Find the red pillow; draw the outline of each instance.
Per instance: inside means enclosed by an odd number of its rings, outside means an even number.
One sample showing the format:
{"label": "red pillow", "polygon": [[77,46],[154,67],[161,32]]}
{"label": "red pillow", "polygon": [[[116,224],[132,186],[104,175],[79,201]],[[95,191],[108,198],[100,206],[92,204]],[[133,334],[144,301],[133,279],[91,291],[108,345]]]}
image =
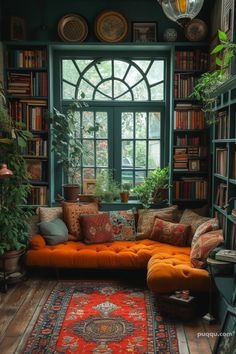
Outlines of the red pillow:
{"label": "red pillow", "polygon": [[109,242],[113,242],[114,240],[114,236],[111,223],[110,222],[110,217],[108,213],[100,213],[102,214],[92,215],[80,215],[80,220],[84,242],[87,244],[100,243]]}
{"label": "red pillow", "polygon": [[162,220],[163,219],[156,218],[155,221],[150,238],[157,241],[164,243],[166,243],[177,246],[186,246],[187,240],[188,235],[190,231],[190,226],[185,224],[175,223],[170,222]]}

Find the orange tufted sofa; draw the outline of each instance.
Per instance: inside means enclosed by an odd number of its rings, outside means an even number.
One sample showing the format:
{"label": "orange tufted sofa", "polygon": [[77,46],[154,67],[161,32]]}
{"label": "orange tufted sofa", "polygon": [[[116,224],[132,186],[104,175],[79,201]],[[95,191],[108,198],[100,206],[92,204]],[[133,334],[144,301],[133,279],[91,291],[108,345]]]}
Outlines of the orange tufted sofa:
{"label": "orange tufted sofa", "polygon": [[134,241],[116,241],[112,243],[97,244],[87,245],[81,242],[70,241],[60,244],[52,246],[46,245],[44,238],[39,234],[33,236],[31,240],[31,248],[27,251],[26,262],[29,267],[79,268],[110,269],[147,269],[147,284],[150,289],[155,292],[160,293],[172,292],[176,290],[188,289],[195,292],[206,292],[209,288],[209,275],[206,270],[193,268],[190,262],[190,247],[179,247],[157,242],[149,239]]}

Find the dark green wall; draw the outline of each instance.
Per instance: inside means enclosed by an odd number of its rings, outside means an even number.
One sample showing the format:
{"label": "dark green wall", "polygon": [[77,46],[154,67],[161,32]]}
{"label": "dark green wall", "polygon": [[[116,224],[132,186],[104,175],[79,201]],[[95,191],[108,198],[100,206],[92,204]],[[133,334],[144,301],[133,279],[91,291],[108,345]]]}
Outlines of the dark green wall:
{"label": "dark green wall", "polygon": [[[175,23],[169,20],[164,14],[161,7],[156,0],[93,0],[61,0],[57,1],[47,0],[2,0],[0,5],[2,9],[1,40],[10,40],[10,16],[17,16],[24,17],[26,25],[27,40],[44,39],[51,41],[58,41],[60,40],[57,34],[57,25],[60,18],[64,15],[70,13],[76,13],[82,15],[87,20],[89,28],[89,34],[85,42],[96,42],[97,40],[94,34],[93,25],[95,19],[99,11],[111,9],[119,11],[127,18],[129,25],[129,34],[126,41],[131,42],[131,29],[133,21],[154,21],[158,22],[158,40],[162,42],[164,29],[171,27],[178,31],[178,41],[185,40],[182,28]],[[205,0],[202,10],[198,17],[204,20],[209,24],[213,0]],[[43,24],[47,26],[46,38],[39,37],[39,27]]]}

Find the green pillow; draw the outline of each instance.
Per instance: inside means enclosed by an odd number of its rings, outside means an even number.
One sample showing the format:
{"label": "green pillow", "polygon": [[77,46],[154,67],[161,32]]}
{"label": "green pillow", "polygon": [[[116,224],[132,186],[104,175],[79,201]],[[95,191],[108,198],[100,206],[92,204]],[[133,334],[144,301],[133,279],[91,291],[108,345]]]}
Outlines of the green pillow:
{"label": "green pillow", "polygon": [[50,245],[54,245],[68,241],[68,230],[66,224],[59,218],[57,218],[50,221],[45,221],[38,224],[41,233],[45,239],[47,244]]}

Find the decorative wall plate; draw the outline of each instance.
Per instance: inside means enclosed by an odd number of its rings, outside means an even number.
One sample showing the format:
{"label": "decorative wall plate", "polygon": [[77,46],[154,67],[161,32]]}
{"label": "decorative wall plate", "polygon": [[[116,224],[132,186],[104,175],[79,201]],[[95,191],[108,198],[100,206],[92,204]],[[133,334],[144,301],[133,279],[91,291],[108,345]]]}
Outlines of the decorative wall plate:
{"label": "decorative wall plate", "polygon": [[193,19],[185,28],[185,29],[184,33],[186,38],[190,41],[199,41],[203,40],[206,37],[208,30],[207,26],[205,22],[199,19]]}
{"label": "decorative wall plate", "polygon": [[88,28],[87,23],[85,19],[79,15],[75,14],[67,14],[61,18],[58,24],[58,34],[62,40],[70,42],[80,42],[84,41],[88,33]]}
{"label": "decorative wall plate", "polygon": [[164,40],[168,42],[173,42],[177,40],[177,31],[173,28],[168,28],[164,31],[163,38]]}
{"label": "decorative wall plate", "polygon": [[128,33],[128,24],[126,19],[123,15],[116,11],[111,10],[109,11],[104,11],[98,15],[95,21],[95,33],[98,39],[105,42],[111,42],[109,43],[119,42],[125,39]]}

